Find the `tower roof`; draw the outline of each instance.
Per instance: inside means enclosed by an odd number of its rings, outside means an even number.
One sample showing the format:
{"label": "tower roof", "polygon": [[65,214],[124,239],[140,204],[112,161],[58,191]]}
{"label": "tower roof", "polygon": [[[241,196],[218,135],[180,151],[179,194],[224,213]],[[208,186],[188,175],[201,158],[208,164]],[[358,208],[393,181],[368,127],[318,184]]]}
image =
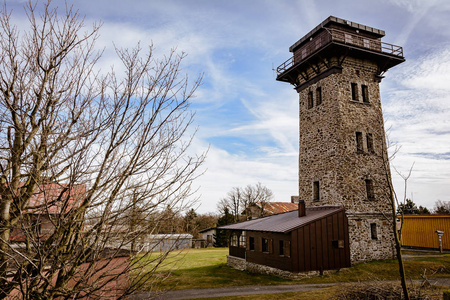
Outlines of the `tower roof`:
{"label": "tower roof", "polygon": [[369,33],[375,37],[381,38],[385,35],[385,31],[361,24],[336,17],[330,16],[313,29],[289,48],[289,52],[294,52],[296,48],[297,48],[307,41],[322,29],[330,26],[333,24],[337,24],[342,27],[342,26],[354,29],[363,32]]}
{"label": "tower roof", "polygon": [[[277,67],[277,80],[292,83],[297,89],[305,85],[301,82],[309,81],[314,77],[318,78],[313,74],[308,74],[310,65],[317,76],[320,73],[325,76],[325,72],[334,72],[341,67],[346,57],[352,57],[371,61],[377,64],[378,69],[377,80],[381,80],[382,74],[390,68],[404,61],[403,52],[403,47],[386,43],[381,41],[382,37],[386,34],[383,30],[378,29],[332,16],[330,16],[308,33],[290,47],[289,51],[293,53],[293,56]],[[318,63],[326,66],[327,70],[318,70]],[[337,65],[330,65],[330,60],[337,61]]]}

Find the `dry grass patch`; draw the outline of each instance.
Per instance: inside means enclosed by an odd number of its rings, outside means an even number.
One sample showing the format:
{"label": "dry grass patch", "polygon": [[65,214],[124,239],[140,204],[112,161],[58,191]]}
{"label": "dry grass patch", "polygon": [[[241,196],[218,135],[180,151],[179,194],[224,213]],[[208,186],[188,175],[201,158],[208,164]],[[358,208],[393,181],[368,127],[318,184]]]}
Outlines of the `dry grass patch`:
{"label": "dry grass patch", "polygon": [[[405,298],[400,284],[389,283],[385,282],[374,282],[372,283],[362,283],[344,284],[340,286],[339,291],[332,297],[329,299],[336,300],[376,300],[393,299],[400,300]],[[408,286],[409,294],[411,300],[421,300],[442,299],[442,289],[430,287],[425,288],[418,285],[411,285]]]}

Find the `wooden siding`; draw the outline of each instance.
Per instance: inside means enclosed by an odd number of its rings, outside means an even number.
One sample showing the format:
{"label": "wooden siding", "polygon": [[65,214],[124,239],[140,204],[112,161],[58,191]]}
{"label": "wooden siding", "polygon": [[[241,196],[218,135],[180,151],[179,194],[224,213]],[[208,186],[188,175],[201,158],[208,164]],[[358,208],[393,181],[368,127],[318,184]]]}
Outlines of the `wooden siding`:
{"label": "wooden siding", "polygon": [[246,249],[241,247],[230,246],[229,249],[229,255],[232,256],[241,258],[245,258],[245,255]]}
{"label": "wooden siding", "polygon": [[[348,222],[345,212],[342,210],[329,216],[317,219],[286,234],[256,231],[246,231],[247,247],[245,253],[245,257],[248,262],[264,265],[292,272],[302,272],[338,269],[351,266],[350,257]],[[230,247],[230,255],[238,257],[242,257],[243,252],[237,253],[237,247]],[[280,240],[290,248],[285,249],[285,255],[280,255]],[[262,245],[263,239],[268,239],[268,251],[264,252]],[[254,250],[250,250],[249,241],[250,236],[254,239]]]}
{"label": "wooden siding", "polygon": [[445,231],[442,237],[443,249],[450,250],[450,215],[430,215],[426,216],[422,215],[408,215],[404,217],[404,221],[402,233],[402,242],[404,247],[430,248],[439,249],[439,244],[438,237],[435,230]]}
{"label": "wooden siding", "polygon": [[[291,235],[292,247],[291,245],[293,270],[295,272],[304,272],[318,270],[324,270],[337,269],[345,267],[350,267],[350,249],[349,244],[348,221],[345,212],[341,212],[316,221],[292,231]],[[343,242],[343,247],[339,249],[339,241]]]}
{"label": "wooden siding", "polygon": [[[280,245],[279,241],[282,240],[285,242],[290,242],[290,235],[288,234],[277,233],[257,232],[247,232],[247,239],[252,236],[255,240],[255,250],[249,250],[249,243],[247,243],[246,260],[253,263],[264,265],[288,271],[293,271],[292,267],[291,258],[287,255],[280,255]],[[262,252],[262,239],[265,238],[269,240],[269,252]]]}

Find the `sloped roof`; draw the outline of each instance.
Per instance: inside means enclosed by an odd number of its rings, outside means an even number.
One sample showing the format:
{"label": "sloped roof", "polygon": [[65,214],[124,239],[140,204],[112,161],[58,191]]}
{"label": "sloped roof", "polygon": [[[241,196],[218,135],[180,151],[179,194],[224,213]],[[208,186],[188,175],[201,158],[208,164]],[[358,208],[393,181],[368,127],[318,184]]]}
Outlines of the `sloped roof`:
{"label": "sloped roof", "polygon": [[306,215],[302,217],[298,217],[298,211],[292,211],[247,221],[218,227],[218,229],[229,230],[259,231],[281,233],[286,233],[300,227],[307,225],[307,224],[344,210],[343,206],[321,206],[317,207],[306,207]]}
{"label": "sloped roof", "polygon": [[[264,211],[269,213],[272,214],[276,214],[283,213],[296,210],[298,209],[298,205],[297,203],[285,202],[268,202],[264,204]],[[262,203],[259,202],[255,203],[259,208],[261,208],[261,204]]]}
{"label": "sloped roof", "polygon": [[63,209],[67,212],[74,207],[78,207],[80,206],[84,195],[86,191],[86,185],[74,185],[68,189],[66,184],[62,184],[53,183],[39,186],[38,187],[31,197],[28,204],[27,211],[36,214],[61,214]]}
{"label": "sloped roof", "polygon": [[215,227],[208,227],[210,228],[206,228],[198,231],[199,233],[203,233],[211,230],[215,230],[217,228]]}

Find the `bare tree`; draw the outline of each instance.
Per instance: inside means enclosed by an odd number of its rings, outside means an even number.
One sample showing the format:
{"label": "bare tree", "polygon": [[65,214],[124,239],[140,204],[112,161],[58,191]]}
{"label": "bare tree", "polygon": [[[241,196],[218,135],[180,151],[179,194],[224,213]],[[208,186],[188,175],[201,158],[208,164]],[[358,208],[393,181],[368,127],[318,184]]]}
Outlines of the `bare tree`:
{"label": "bare tree", "polygon": [[[398,175],[401,176],[404,182],[404,197],[401,201],[396,193],[391,180],[390,163],[392,161],[399,150],[399,147],[394,147],[393,153],[388,157],[383,154],[388,152],[384,150],[382,156],[385,177],[387,184],[387,190],[383,191],[390,204],[391,210],[391,216],[386,216],[387,220],[391,223],[394,241],[394,244],[396,256],[398,262],[400,279],[405,300],[410,300],[406,279],[406,275],[403,260],[401,249],[402,249],[402,241],[401,237],[404,219],[403,218],[404,213],[402,212],[400,216],[400,223],[397,222],[397,208],[402,206],[405,207],[406,199],[407,183],[411,175],[414,164],[411,167],[406,175],[403,174],[394,168]],[[393,147],[387,135],[386,140],[388,148]],[[386,143],[382,143],[383,147],[386,147]]]}
{"label": "bare tree", "polygon": [[228,192],[226,197],[221,199],[218,204],[219,214],[222,215],[224,214],[227,209],[233,216],[234,222],[239,222],[241,218],[241,209],[243,198],[243,192],[242,188],[238,187],[234,187]]}
{"label": "bare tree", "polygon": [[270,189],[258,182],[255,186],[249,185],[246,186],[243,193],[242,209],[245,214],[247,220],[251,217],[251,213],[249,207],[258,203],[260,210],[259,217],[263,217],[266,213],[265,210],[266,204],[270,202],[273,198],[273,193]]}
{"label": "bare tree", "polygon": [[[14,24],[5,4],[0,12],[0,231],[0,298],[17,295],[24,299],[39,299],[97,297],[125,274],[129,274],[128,284],[115,293],[115,298],[121,298],[146,284],[157,282],[152,275],[167,255],[165,251],[149,257],[154,244],[148,244],[146,251],[123,261],[115,259],[126,249],[138,249],[137,238],[156,232],[160,221],[158,217],[162,209],[182,210],[188,208],[192,193],[191,186],[205,155],[189,156],[187,151],[192,139],[188,131],[194,116],[189,109],[189,100],[200,83],[200,77],[191,84],[181,73],[180,65],[185,55],[172,51],[160,60],[153,57],[152,46],[145,50],[138,45],[131,49],[115,49],[125,70],[125,74],[116,74],[113,68],[106,74],[99,71],[96,66],[102,54],[94,49],[100,26],[95,24],[89,29],[84,25],[82,16],[68,6],[61,16],[49,1],[40,9],[29,1],[26,8],[30,29],[22,32]],[[39,221],[44,218],[51,229],[43,236]],[[20,232],[29,245],[14,242],[15,232]],[[130,218],[137,218],[140,222],[130,222]]]}
{"label": "bare tree", "polygon": [[252,204],[258,203],[261,209],[260,216],[264,216],[264,208],[266,204],[272,200],[273,196],[273,192],[268,188],[259,183],[255,185],[248,185],[244,188],[238,187],[234,187],[228,192],[227,197],[220,200],[218,206],[219,211],[220,215],[224,215],[225,209],[226,208],[231,212],[234,217],[234,223],[242,220],[243,214],[247,220],[250,216],[250,212],[248,209]]}

